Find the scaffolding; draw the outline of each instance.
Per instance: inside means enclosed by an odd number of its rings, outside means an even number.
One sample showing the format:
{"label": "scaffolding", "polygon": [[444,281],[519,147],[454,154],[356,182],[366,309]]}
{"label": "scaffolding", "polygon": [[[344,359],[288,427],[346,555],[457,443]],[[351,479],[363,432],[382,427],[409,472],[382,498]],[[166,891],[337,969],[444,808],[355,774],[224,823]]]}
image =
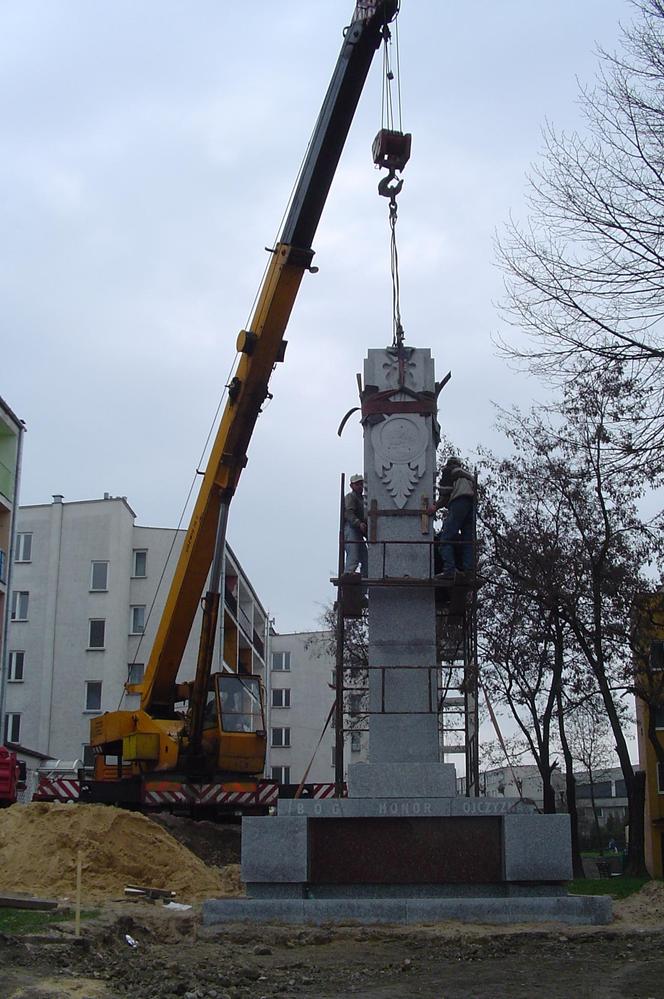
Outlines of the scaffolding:
{"label": "scaffolding", "polygon": [[[373,587],[416,587],[434,589],[436,613],[436,662],[429,667],[430,711],[437,711],[441,761],[446,761],[451,756],[464,756],[466,773],[465,792],[467,796],[479,796],[479,719],[478,712],[476,511],[474,507],[472,531],[473,568],[470,573],[460,573],[451,578],[442,578],[436,573],[440,541],[378,541],[377,536],[378,516],[421,516],[423,533],[428,533],[429,523],[426,509],[411,511],[378,511],[375,501],[370,505],[368,546],[375,552],[371,562],[376,565],[375,549],[380,549],[380,575],[372,577],[344,573],[344,510],[345,478],[342,474],[339,532],[338,575],[331,580],[337,588],[336,612],[335,733],[335,794],[344,795],[344,750],[346,739],[368,732],[368,683],[369,669],[382,669],[381,665],[369,667],[366,658],[356,655],[350,663],[346,651],[346,623],[348,619],[362,619]],[[389,548],[404,546],[428,546],[428,575],[414,577],[390,573]],[[458,546],[460,541],[447,542]]]}

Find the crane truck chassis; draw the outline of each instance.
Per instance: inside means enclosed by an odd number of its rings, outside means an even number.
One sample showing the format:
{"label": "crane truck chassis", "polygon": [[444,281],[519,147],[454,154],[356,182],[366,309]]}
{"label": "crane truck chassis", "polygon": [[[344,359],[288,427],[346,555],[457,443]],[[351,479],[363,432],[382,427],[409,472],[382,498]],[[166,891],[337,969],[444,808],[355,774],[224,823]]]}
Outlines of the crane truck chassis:
{"label": "crane truck chassis", "polygon": [[253,782],[225,780],[202,783],[172,779],[147,779],[138,781],[129,779],[96,781],[93,775],[82,769],[74,776],[45,768],[39,775],[37,787],[32,800],[37,801],[66,804],[85,803],[104,803],[139,808],[143,811],[169,811],[194,817],[219,818],[241,814],[254,815],[267,814],[276,805],[278,797],[294,797],[297,792],[301,798],[322,799],[334,796],[335,784],[330,782],[299,785],[279,785],[276,781],[258,780]]}

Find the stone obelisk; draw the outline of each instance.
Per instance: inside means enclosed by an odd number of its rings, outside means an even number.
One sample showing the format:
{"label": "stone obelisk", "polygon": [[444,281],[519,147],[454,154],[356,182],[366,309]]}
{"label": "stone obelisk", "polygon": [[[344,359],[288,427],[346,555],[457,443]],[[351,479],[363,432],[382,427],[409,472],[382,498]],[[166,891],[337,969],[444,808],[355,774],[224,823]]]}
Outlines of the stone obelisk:
{"label": "stone obelisk", "polygon": [[369,578],[378,582],[369,589],[369,763],[349,767],[349,795],[381,794],[396,796],[454,794],[454,767],[440,764],[437,700],[435,593],[430,581],[433,574],[432,521],[425,513],[435,496],[436,445],[438,440],[434,363],[429,349],[402,347],[369,350],[364,367],[363,413],[365,482],[369,507]]}

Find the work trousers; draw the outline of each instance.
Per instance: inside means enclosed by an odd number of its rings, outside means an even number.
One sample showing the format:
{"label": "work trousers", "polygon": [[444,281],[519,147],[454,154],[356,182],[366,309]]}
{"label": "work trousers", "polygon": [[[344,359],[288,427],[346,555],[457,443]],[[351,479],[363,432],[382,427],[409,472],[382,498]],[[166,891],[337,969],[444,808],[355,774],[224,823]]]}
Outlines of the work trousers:
{"label": "work trousers", "polygon": [[368,551],[366,542],[359,528],[346,524],[344,528],[345,552],[345,562],[344,571],[348,573],[355,572],[360,566],[362,576],[366,577],[368,574]]}
{"label": "work trousers", "polygon": [[452,573],[458,565],[462,571],[472,570],[474,563],[473,538],[474,500],[473,496],[461,496],[450,502],[447,514],[440,534],[443,569],[444,573]]}

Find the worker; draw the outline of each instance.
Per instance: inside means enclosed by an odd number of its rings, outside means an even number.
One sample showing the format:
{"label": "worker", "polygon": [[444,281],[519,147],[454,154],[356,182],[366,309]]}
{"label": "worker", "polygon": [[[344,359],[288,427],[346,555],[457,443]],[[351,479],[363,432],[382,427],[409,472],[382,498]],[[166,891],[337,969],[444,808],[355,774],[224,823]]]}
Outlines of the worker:
{"label": "worker", "polygon": [[222,687],[221,693],[222,709],[222,723],[224,731],[251,731],[250,719],[248,715],[244,710],[242,701],[243,701],[240,689],[227,689]]}
{"label": "worker", "polygon": [[350,491],[345,495],[344,510],[345,572],[350,573],[356,572],[359,565],[361,571],[361,575],[366,577],[368,573],[368,551],[365,539],[367,534],[366,511],[363,498],[364,482],[363,475],[357,474],[350,477]]}
{"label": "worker", "polygon": [[440,478],[438,501],[428,508],[428,513],[433,516],[442,507],[448,508],[442,529],[438,536],[440,543],[440,554],[442,561],[442,570],[435,573],[438,578],[454,580],[455,576],[455,567],[458,562],[462,579],[471,574],[474,566],[473,531],[475,496],[475,479],[472,473],[468,471],[458,457],[450,456],[443,467]]}

